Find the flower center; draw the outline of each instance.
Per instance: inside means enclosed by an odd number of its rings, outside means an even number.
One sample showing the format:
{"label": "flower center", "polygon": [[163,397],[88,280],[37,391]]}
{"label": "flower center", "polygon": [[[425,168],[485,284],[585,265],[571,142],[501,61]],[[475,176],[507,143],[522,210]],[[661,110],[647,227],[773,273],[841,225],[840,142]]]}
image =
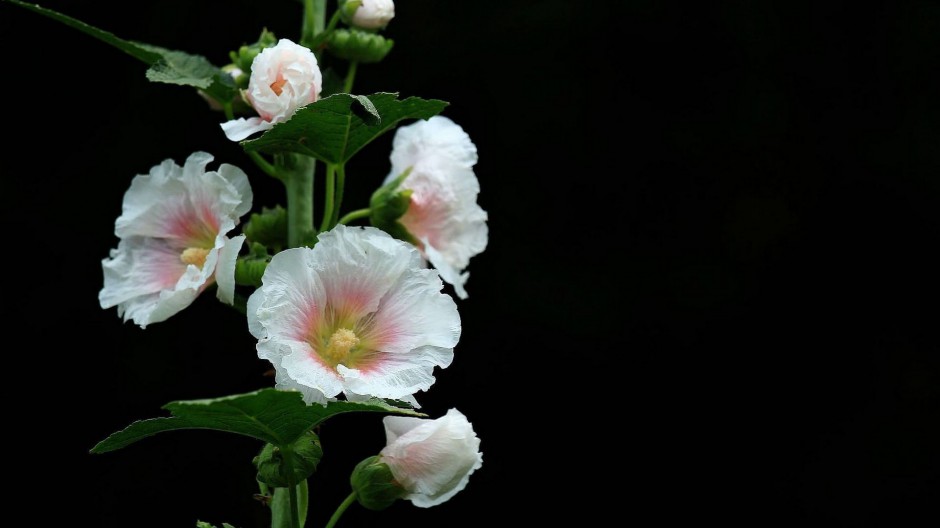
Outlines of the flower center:
{"label": "flower center", "polygon": [[270,87],[275,93],[278,97],[282,94],[283,88],[287,81],[283,78],[279,78],[281,79],[275,81],[275,82],[271,83]]}
{"label": "flower center", "polygon": [[352,330],[341,328],[334,332],[331,336],[323,353],[321,354],[323,358],[334,366],[347,361],[353,348],[359,344],[360,340]]}
{"label": "flower center", "polygon": [[204,265],[210,251],[211,250],[197,247],[188,247],[180,254],[180,259],[183,263],[195,265],[201,269]]}

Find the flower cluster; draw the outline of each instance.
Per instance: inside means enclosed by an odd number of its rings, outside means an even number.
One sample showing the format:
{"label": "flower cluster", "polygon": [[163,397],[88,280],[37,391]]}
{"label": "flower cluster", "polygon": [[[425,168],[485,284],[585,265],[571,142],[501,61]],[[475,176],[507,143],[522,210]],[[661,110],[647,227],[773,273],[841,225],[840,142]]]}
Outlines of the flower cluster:
{"label": "flower cluster", "polygon": [[[335,60],[349,60],[344,88],[350,92],[358,63],[376,62],[389,52],[392,42],[379,34],[396,15],[393,0],[340,1],[332,18],[310,12],[312,3],[307,3],[303,35],[295,42],[264,31],[259,41],[231,53],[232,64],[212,70],[206,79],[180,78],[171,82],[198,86],[200,95],[228,117],[220,126],[228,140],[241,141],[260,132],[262,139],[291,127],[280,125],[296,119],[305,134],[293,143],[276,143],[260,153],[245,147],[261,171],[285,183],[289,205],[253,214],[240,235],[236,230],[253,205],[248,173],[225,162],[209,171],[213,156],[196,151],[180,166],[170,158],[133,179],[115,224],[118,245],[102,263],[104,284],[98,297],[102,308],[116,307],[118,315],[142,327],[165,321],[190,305],[206,290],[214,287],[216,298],[244,312],[259,358],[272,363],[277,389],[267,393],[283,396],[307,414],[310,405],[357,410],[378,410],[416,415],[418,392],[428,391],[435,381],[435,369],[450,366],[463,329],[456,302],[444,289],[448,283],[458,299],[467,299],[468,261],[485,250],[488,241],[487,214],[476,201],[481,189],[476,175],[477,149],[467,133],[449,118],[436,116],[400,127],[394,137],[389,171],[367,207],[340,216],[347,158],[322,154],[326,145],[349,140],[353,133],[379,135],[390,127],[370,128],[351,105],[347,115],[321,99],[332,97],[360,105],[375,116],[386,109],[364,97],[325,92],[322,64],[328,51]],[[466,487],[471,474],[482,466],[480,441],[466,417],[453,408],[437,420],[395,415],[384,418],[387,446],[355,468],[351,482],[359,504],[380,510],[400,498],[424,508],[441,504]],[[311,425],[283,445],[268,444],[255,460],[260,482],[278,488],[293,488],[315,470],[323,451]],[[324,164],[324,210],[322,223],[313,223],[313,176],[318,164]],[[441,111],[445,103],[423,100],[424,108],[410,117],[426,117]],[[367,217],[372,226],[350,225]],[[280,515],[277,525],[286,525],[286,509]],[[378,102],[390,94],[376,94]]]}

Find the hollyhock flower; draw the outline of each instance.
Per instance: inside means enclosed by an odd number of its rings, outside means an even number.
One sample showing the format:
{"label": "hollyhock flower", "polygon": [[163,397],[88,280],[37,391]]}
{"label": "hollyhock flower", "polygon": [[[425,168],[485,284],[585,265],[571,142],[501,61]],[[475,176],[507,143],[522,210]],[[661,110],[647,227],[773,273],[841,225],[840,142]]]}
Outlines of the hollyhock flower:
{"label": "hollyhock flower", "polygon": [[432,371],[435,366],[448,367],[461,331],[460,320],[453,300],[441,292],[442,284],[436,271],[422,268],[418,252],[410,245],[395,239],[375,228],[354,228],[338,225],[333,230],[320,234],[314,248],[287,249],[274,256],[264,273],[261,286],[250,298],[248,304],[249,329],[259,340],[257,347],[259,357],[271,361],[275,368],[278,388],[299,390],[307,402],[323,403],[343,392],[350,401],[373,397],[400,399],[415,404],[413,393],[428,389],[434,381]]}
{"label": "hollyhock flower", "polygon": [[394,0],[362,0],[361,4],[352,16],[351,23],[354,26],[365,29],[377,29],[384,28],[391,20],[395,16],[394,9]]}
{"label": "hollyhock flower", "polygon": [[262,50],[252,61],[251,74],[246,95],[247,100],[258,113],[259,117],[233,119],[220,125],[229,140],[240,141],[252,134],[270,129],[276,124],[287,120],[300,108],[317,100],[322,89],[322,75],[315,56],[310,50],[287,39],[280,39],[275,46]]}
{"label": "hollyhock flower", "polygon": [[203,290],[214,282],[218,284],[217,297],[230,305],[234,297],[234,274],[236,258],[245,237],[228,238],[227,234],[251,208],[252,194],[246,174],[234,165],[222,164],[217,171],[205,171],[213,156],[204,152],[197,152],[189,156],[182,168],[169,159],[151,169],[148,175],[136,175],[124,197],[122,213],[115,223],[115,233],[121,240],[108,259],[103,259],[104,285],[98,296],[102,308],[118,307],[118,315],[141,326],[163,321],[190,305]]}
{"label": "hollyhock flower", "polygon": [[464,285],[470,274],[460,272],[468,266],[470,258],[482,252],[488,242],[487,214],[476,202],[481,187],[472,169],[477,161],[476,147],[461,127],[446,117],[436,116],[398,129],[395,136],[391,156],[392,169],[385,183],[412,169],[399,188],[412,190],[411,201],[407,212],[398,220],[418,242],[421,252],[439,272],[443,280],[453,285],[458,296],[463,299],[467,297]]}
{"label": "hollyhock flower", "polygon": [[445,416],[434,420],[409,417],[388,416],[383,419],[387,438],[387,446],[380,451],[379,459],[389,467],[394,478],[407,492],[404,498],[411,500],[414,505],[421,507],[430,507],[443,503],[465,488],[471,474],[482,466],[482,454],[479,450],[480,442],[467,418],[455,409],[450,409]]}

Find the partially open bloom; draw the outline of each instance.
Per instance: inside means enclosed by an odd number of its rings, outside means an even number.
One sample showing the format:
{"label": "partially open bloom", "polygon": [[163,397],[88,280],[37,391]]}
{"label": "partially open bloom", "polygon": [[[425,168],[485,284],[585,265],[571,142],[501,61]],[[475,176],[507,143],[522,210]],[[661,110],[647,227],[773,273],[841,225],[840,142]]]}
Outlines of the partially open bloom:
{"label": "partially open bloom", "polygon": [[377,29],[385,27],[395,15],[394,8],[394,0],[362,0],[361,4],[352,16],[351,25],[365,29]]}
{"label": "partially open bloom", "polygon": [[437,116],[398,129],[395,136],[391,156],[392,169],[385,183],[392,180],[410,168],[410,172],[399,188],[412,190],[411,202],[407,211],[399,221],[419,243],[419,248],[445,281],[453,285],[460,299],[468,297],[464,285],[469,276],[468,272],[460,273],[468,266],[470,258],[484,251],[488,242],[487,214],[476,202],[481,187],[472,169],[477,160],[476,147],[461,127],[446,117]]}
{"label": "partially open bloom", "polygon": [[445,416],[435,420],[406,417],[388,416],[383,419],[387,438],[387,445],[380,453],[379,460],[388,465],[394,478],[407,492],[404,498],[411,500],[414,505],[421,507],[430,507],[443,503],[465,488],[471,474],[482,466],[482,454],[479,450],[480,441],[466,417],[455,409],[450,409]]}
{"label": "partially open bloom", "polygon": [[220,124],[229,140],[240,141],[252,134],[270,129],[276,124],[287,120],[300,108],[317,100],[322,89],[322,75],[315,56],[310,50],[287,39],[282,39],[274,46],[263,50],[252,61],[251,72],[246,97],[259,116],[247,119],[243,118],[236,119]]}
{"label": "partially open bloom", "polygon": [[245,237],[239,236],[229,239],[226,235],[251,208],[252,194],[246,174],[234,165],[222,164],[216,172],[204,170],[214,157],[204,152],[197,152],[189,156],[182,168],[169,159],[151,169],[148,175],[137,175],[124,196],[122,214],[116,221],[115,231],[120,240],[118,248],[111,251],[110,258],[103,260],[104,286],[98,295],[102,308],[118,307],[118,315],[141,326],[163,321],[190,305],[203,290],[214,282],[218,284],[217,297],[230,305],[234,296],[234,274],[236,259]]}
{"label": "partially open bloom", "polygon": [[434,381],[433,368],[449,366],[461,331],[460,320],[453,300],[441,292],[442,284],[435,270],[422,269],[418,252],[410,245],[395,239],[375,228],[354,228],[338,225],[333,230],[320,234],[316,247],[288,249],[274,256],[264,273],[261,286],[250,298],[248,304],[249,329],[259,340],[257,347],[259,357],[271,361],[275,368],[278,388],[300,390],[308,403],[323,403],[343,392],[350,401],[372,396],[414,402],[413,393],[428,389]]}

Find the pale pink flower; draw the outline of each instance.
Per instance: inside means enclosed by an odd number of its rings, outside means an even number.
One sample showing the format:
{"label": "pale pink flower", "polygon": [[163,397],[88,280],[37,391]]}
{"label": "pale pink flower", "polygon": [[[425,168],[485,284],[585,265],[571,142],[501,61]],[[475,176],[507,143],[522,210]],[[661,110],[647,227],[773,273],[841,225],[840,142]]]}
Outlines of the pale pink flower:
{"label": "pale pink flower", "polygon": [[437,116],[397,129],[391,155],[392,170],[386,179],[386,184],[410,168],[410,172],[399,188],[413,190],[408,210],[399,221],[419,243],[421,252],[439,272],[443,280],[453,285],[459,298],[468,297],[464,285],[469,276],[468,272],[460,273],[468,266],[470,258],[482,252],[486,247],[488,239],[487,214],[477,203],[480,186],[472,167],[477,163],[476,147],[461,127],[446,117]]}
{"label": "pale pink flower", "polygon": [[419,255],[413,246],[397,240],[375,228],[354,228],[338,225],[333,230],[320,234],[315,247],[289,249],[274,256],[264,273],[261,286],[248,301],[249,330],[259,339],[257,347],[259,357],[271,361],[275,368],[278,388],[299,390],[308,403],[322,403],[343,393],[351,400],[373,397],[400,399],[415,404],[413,393],[428,389],[435,380],[432,373],[435,366],[448,367],[461,332],[460,320],[453,300],[441,292],[442,284],[437,272],[422,268]]}
{"label": "pale pink flower", "polygon": [[252,134],[270,129],[276,124],[288,120],[300,108],[317,100],[322,90],[322,75],[315,56],[310,50],[287,39],[280,39],[275,46],[263,50],[253,59],[248,88],[244,95],[260,117],[234,119],[220,125],[229,140],[238,141],[246,138]]}
{"label": "pale pink flower", "polygon": [[136,175],[124,197],[122,214],[115,222],[115,233],[121,240],[108,259],[103,259],[104,285],[98,296],[102,308],[118,307],[118,315],[141,326],[163,321],[190,305],[207,286],[218,283],[218,299],[229,304],[233,302],[235,285],[234,274],[236,259],[245,237],[228,238],[227,234],[251,208],[252,194],[246,174],[234,165],[222,164],[217,171],[204,171],[214,157],[202,151],[190,155],[182,168],[169,159],[151,169],[148,175]]}
{"label": "pale pink flower", "polygon": [[482,454],[479,450],[480,441],[466,417],[455,409],[450,409],[445,416],[434,420],[409,417],[388,416],[383,419],[387,438],[387,445],[380,453],[379,459],[388,465],[394,478],[407,492],[404,498],[411,500],[414,505],[421,507],[430,507],[443,503],[465,488],[471,474],[482,466]]}

